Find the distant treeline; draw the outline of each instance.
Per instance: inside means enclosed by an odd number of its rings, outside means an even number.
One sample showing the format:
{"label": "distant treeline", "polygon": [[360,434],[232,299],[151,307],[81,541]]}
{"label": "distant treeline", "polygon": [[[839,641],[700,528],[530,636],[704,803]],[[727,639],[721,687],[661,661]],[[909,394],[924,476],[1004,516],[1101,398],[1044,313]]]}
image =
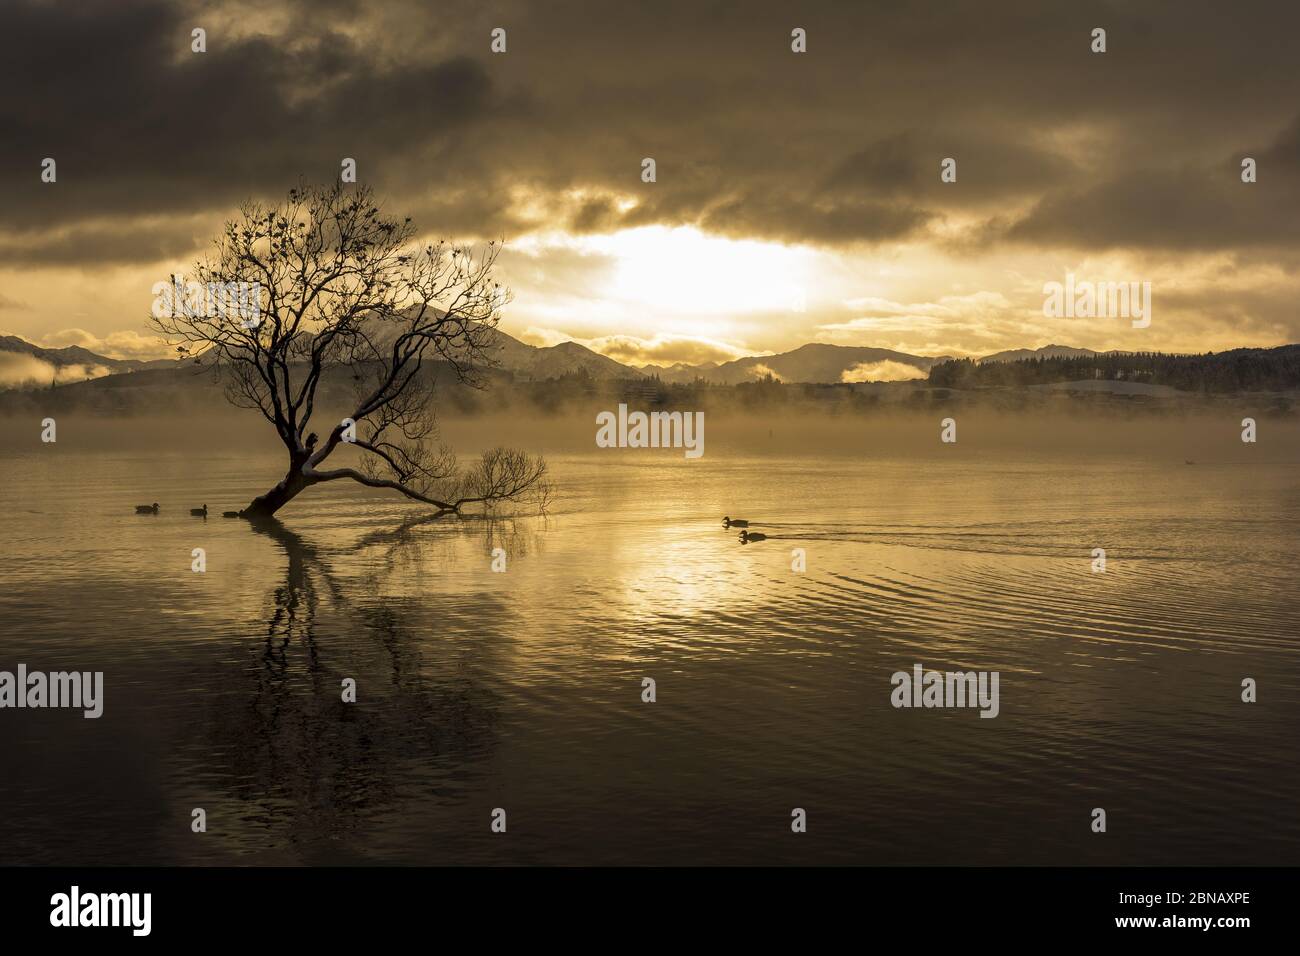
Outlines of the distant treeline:
{"label": "distant treeline", "polygon": [[[515,409],[553,415],[589,415],[624,404],[637,409],[674,409],[757,414],[804,409],[821,414],[923,411],[962,405],[1012,412],[1039,410],[1060,404],[1123,411],[1139,407],[1157,409],[1185,403],[1229,402],[1237,392],[1293,392],[1300,389],[1300,345],[1266,350],[1248,349],[1196,356],[1136,353],[979,364],[966,360],[945,362],[932,368],[928,379],[877,383],[784,383],[770,375],[732,386],[701,380],[668,383],[655,376],[632,378],[598,378],[581,371],[538,381],[498,369],[486,370],[482,390],[465,385],[446,363],[430,362],[421,372],[436,388],[436,407],[440,412],[471,416]],[[198,415],[230,408],[223,396],[224,376],[216,369],[185,366],[145,370],[45,388],[0,390],[0,416],[44,417],[72,411],[117,417],[151,414]],[[317,405],[341,416],[355,407],[358,382],[345,371],[325,375]],[[1058,390],[1025,387],[1093,379],[1170,386],[1182,395],[1152,395],[1134,389]],[[1267,408],[1289,415],[1296,401],[1279,393]]]}
{"label": "distant treeline", "polygon": [[581,371],[541,381],[512,380],[507,386],[513,394],[533,406],[546,411],[559,411],[576,400],[593,400],[609,403],[624,402],[636,407],[670,407],[688,409],[715,407],[723,403],[745,407],[761,406],[775,402],[789,402],[795,394],[769,376],[754,382],[733,386],[714,384],[700,378],[690,382],[668,383],[653,375],[637,379],[596,379]]}
{"label": "distant treeline", "polygon": [[1268,349],[1242,349],[1199,355],[1181,355],[1158,353],[1110,353],[1079,357],[1029,358],[1011,362],[990,362],[978,364],[969,359],[948,361],[931,367],[928,378],[930,386],[964,389],[982,387],[1018,387],[1084,380],[1132,381],[1203,393],[1228,393],[1244,391],[1281,391],[1300,388],[1300,344]]}

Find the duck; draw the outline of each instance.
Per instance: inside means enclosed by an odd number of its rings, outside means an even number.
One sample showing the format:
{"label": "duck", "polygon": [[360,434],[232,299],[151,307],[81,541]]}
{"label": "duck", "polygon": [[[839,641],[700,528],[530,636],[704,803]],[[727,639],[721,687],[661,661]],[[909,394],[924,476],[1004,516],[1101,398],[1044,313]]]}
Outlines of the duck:
{"label": "duck", "polygon": [[766,540],[767,536],[761,533],[752,533],[742,530],[740,533],[740,539],[743,544],[752,541]]}
{"label": "duck", "polygon": [[225,518],[238,518],[242,515],[239,511],[225,511],[221,514]]}
{"label": "duck", "polygon": [[202,508],[196,509],[190,509],[190,514],[193,516],[207,517],[208,513],[208,509],[205,503]]}
{"label": "duck", "polygon": [[729,517],[724,517],[723,522],[724,526],[729,527],[733,526],[740,527],[749,527],[749,521],[740,519],[732,519]]}
{"label": "duck", "polygon": [[138,505],[134,508],[137,514],[157,514],[159,511],[159,504],[156,502],[151,505]]}

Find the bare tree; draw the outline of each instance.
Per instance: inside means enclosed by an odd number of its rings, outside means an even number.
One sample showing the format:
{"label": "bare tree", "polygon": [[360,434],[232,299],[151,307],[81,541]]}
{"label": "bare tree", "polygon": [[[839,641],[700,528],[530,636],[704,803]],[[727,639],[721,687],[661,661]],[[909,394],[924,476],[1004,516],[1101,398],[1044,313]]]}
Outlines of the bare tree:
{"label": "bare tree", "polygon": [[[271,424],[288,451],[289,466],[283,480],[240,512],[249,517],[268,517],[312,485],[344,479],[393,490],[446,513],[547,492],[545,460],[519,451],[495,448],[465,468],[438,439],[433,409],[435,379],[426,365],[440,359],[463,382],[480,388],[500,310],[509,295],[491,276],[500,248],[495,241],[478,250],[451,242],[417,245],[411,218],[396,221],[383,215],[369,188],[296,187],[280,205],[243,204],[239,218],[227,223],[210,256],[196,265],[197,288],[209,293],[197,304],[190,299],[153,318],[152,325],[182,352],[223,371],[227,397],[234,405],[257,410]],[[310,427],[320,387],[328,379],[350,382],[352,412],[329,428],[322,442]],[[356,464],[325,469],[324,462],[344,445],[361,454]],[[235,315],[226,307],[235,288],[244,294]]]}

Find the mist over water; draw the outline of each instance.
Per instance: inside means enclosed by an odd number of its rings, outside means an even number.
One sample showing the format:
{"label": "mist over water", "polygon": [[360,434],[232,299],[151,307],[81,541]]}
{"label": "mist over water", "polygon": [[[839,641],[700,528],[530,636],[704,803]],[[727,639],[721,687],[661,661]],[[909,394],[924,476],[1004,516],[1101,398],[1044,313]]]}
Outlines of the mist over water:
{"label": "mist over water", "polygon": [[[957,444],[939,443],[939,415],[707,417],[704,457],[687,462],[679,450],[595,449],[595,417],[494,415],[447,421],[443,435],[466,456],[498,443],[547,453],[560,496],[546,517],[420,521],[421,508],[395,495],[340,484],[309,489],[264,530],[217,515],[241,507],[283,475],[284,460],[250,418],[59,419],[59,442],[42,446],[34,421],[3,422],[0,668],[104,670],[105,712],[0,711],[0,846],[7,863],[1017,863],[1212,864],[1300,862],[1294,728],[1300,725],[1300,662],[1293,560],[1300,529],[1300,427],[1262,418],[1260,444],[1243,445],[1235,416],[959,416]],[[894,710],[889,676],[918,664],[934,669],[1000,671],[1000,716],[985,721],[973,710]],[[743,546],[720,517],[743,517],[768,538]],[[507,809],[509,838],[488,831],[493,807]],[[808,810],[808,834],[789,833],[793,807]],[[1087,827],[1095,806],[1110,816],[1104,838]],[[1259,682],[1259,704],[1240,702],[1243,677]],[[208,833],[190,832],[192,808],[207,810]],[[357,680],[358,703],[340,702],[340,681]],[[641,703],[641,678],[657,681],[657,703]],[[194,547],[206,549],[206,573],[189,570]],[[507,572],[490,572],[495,547],[507,551]],[[1107,573],[1091,572],[1096,547],[1107,549]],[[791,549],[806,550],[807,571],[791,571]],[[162,513],[136,516],[132,506],[155,500]]]}

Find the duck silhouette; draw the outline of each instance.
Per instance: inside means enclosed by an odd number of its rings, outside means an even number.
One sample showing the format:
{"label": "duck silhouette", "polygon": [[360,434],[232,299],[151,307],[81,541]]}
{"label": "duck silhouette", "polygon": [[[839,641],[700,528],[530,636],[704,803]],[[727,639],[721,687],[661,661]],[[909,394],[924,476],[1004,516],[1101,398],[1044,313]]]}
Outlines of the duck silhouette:
{"label": "duck silhouette", "polygon": [[767,536],[760,533],[752,533],[742,530],[740,533],[740,540],[743,544],[752,541],[766,540]]}
{"label": "duck silhouette", "polygon": [[193,516],[207,517],[208,513],[208,509],[205,503],[202,508],[196,509],[190,509],[190,514]]}
{"label": "duck silhouette", "polygon": [[134,508],[137,514],[157,514],[159,511],[159,504],[156,502],[151,505],[138,505]]}
{"label": "duck silhouette", "polygon": [[224,511],[221,515],[225,518],[237,518],[241,516],[240,511]]}
{"label": "duck silhouette", "polygon": [[749,521],[741,519],[733,519],[728,516],[723,519],[722,518],[724,526],[729,527],[733,526],[740,527],[749,527]]}

